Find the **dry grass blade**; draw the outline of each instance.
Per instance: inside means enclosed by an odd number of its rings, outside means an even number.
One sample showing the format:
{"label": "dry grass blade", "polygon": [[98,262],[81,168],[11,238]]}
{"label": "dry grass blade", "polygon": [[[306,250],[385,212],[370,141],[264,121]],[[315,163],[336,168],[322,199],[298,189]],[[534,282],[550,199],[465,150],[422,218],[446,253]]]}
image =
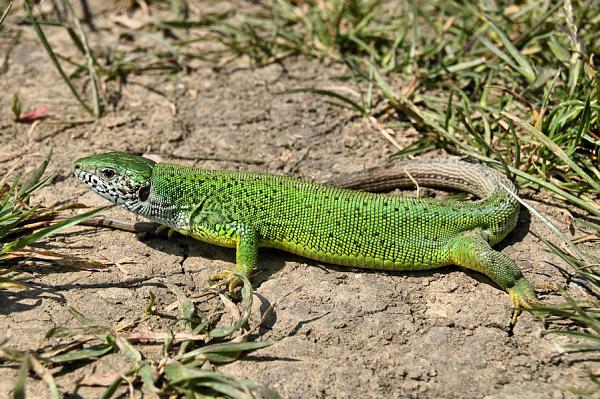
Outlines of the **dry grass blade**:
{"label": "dry grass blade", "polygon": [[14,280],[6,278],[0,278],[0,289],[26,289],[30,288],[26,285],[22,283],[20,283]]}
{"label": "dry grass blade", "polygon": [[88,40],[82,28],[78,18],[74,10],[70,0],[63,0],[70,14],[76,29],[79,36],[72,35],[75,42],[79,41],[84,51],[86,58],[88,74],[91,82],[93,104],[92,111],[92,115],[96,117],[100,116],[102,111],[100,101],[100,96],[98,86],[98,78],[95,65],[97,63],[89,47]]}
{"label": "dry grass blade", "polygon": [[253,294],[252,296],[252,287],[247,277],[241,274],[236,273],[235,275],[241,279],[243,283],[241,292],[242,298],[241,308],[242,308],[240,317],[233,325],[215,328],[208,333],[211,338],[222,338],[230,336],[237,331],[244,327],[248,322],[251,312]]}
{"label": "dry grass blade", "polygon": [[11,0],[8,4],[0,17],[0,25],[3,23],[6,17],[10,11],[12,7],[13,3],[13,1]]}
{"label": "dry grass blade", "polygon": [[30,356],[31,367],[36,374],[45,382],[48,387],[50,391],[50,399],[59,399],[61,396],[59,392],[54,378],[47,368],[43,366],[39,360],[34,356]]}

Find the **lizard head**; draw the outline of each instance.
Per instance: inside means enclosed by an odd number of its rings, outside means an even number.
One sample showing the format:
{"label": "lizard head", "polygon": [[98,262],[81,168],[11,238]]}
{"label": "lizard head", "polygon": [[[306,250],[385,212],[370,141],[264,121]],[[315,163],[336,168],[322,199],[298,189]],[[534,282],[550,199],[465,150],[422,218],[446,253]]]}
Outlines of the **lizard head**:
{"label": "lizard head", "polygon": [[104,198],[127,209],[135,211],[147,201],[151,190],[151,176],[156,162],[140,156],[117,152],[108,152],[110,153],[99,154],[79,159],[74,163],[73,170],[75,175],[92,190]]}

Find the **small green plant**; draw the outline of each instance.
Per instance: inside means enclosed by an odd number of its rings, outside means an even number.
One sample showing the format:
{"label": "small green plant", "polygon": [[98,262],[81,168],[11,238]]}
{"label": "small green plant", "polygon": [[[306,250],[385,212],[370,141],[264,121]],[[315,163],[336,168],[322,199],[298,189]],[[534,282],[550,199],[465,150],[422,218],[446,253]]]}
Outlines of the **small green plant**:
{"label": "small green plant", "polygon": [[[70,312],[82,326],[78,328],[52,328],[46,335],[47,343],[38,350],[22,351],[0,347],[0,359],[21,364],[14,391],[15,397],[24,390],[28,369],[34,373],[46,383],[53,399],[60,397],[51,369],[61,369],[78,362],[91,362],[107,354],[115,352],[125,356],[130,361],[130,367],[122,372],[117,373],[100,397],[106,399],[113,397],[124,382],[132,386],[142,384],[148,390],[162,397],[179,398],[223,398],[246,399],[256,398],[279,399],[279,395],[273,390],[249,380],[235,378],[215,370],[217,366],[236,361],[241,354],[269,346],[272,342],[245,342],[247,338],[260,324],[251,329],[247,328],[252,304],[252,288],[246,277],[240,276],[243,280],[241,311],[224,296],[220,296],[225,306],[234,309],[234,323],[229,325],[218,325],[223,313],[204,314],[177,286],[168,286],[177,298],[177,320],[164,332],[129,332],[137,323],[126,323],[114,328],[100,326],[71,307]],[[155,359],[145,358],[133,344],[140,341],[162,342],[162,357]],[[145,313],[165,316],[163,312],[155,312],[154,296],[151,297]],[[217,292],[207,291],[203,294],[218,296]]]}

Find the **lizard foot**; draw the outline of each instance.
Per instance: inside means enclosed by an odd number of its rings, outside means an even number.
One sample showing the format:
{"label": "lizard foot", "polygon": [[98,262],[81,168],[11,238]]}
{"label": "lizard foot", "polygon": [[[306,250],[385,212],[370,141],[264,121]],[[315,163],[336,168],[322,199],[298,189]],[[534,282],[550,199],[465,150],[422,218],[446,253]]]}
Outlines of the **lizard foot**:
{"label": "lizard foot", "polygon": [[542,310],[536,309],[545,305],[545,304],[537,298],[530,284],[525,278],[520,278],[514,285],[514,286],[507,289],[514,308],[513,315],[511,322],[511,329],[516,323],[518,317],[524,309],[537,317],[542,317],[546,314]]}
{"label": "lizard foot", "polygon": [[154,235],[157,236],[161,235],[162,233],[166,231],[167,233],[167,238],[170,239],[172,238],[174,233],[177,232],[177,231],[165,225],[159,225],[154,231]]}
{"label": "lizard foot", "polygon": [[241,279],[235,275],[233,271],[229,269],[227,269],[221,272],[216,272],[212,274],[209,278],[210,281],[216,282],[216,286],[226,286],[230,294],[233,294],[238,286],[242,285]]}

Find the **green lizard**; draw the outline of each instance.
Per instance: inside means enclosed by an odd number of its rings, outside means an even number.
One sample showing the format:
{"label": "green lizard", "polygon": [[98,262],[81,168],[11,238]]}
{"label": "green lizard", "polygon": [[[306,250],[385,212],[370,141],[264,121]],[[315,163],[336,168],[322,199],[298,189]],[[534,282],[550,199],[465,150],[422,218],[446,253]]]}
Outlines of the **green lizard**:
{"label": "green lizard", "polygon": [[[239,171],[207,170],[166,163],[157,163],[149,159],[124,153],[110,152],[80,159],[74,163],[74,174],[96,193],[130,211],[146,217],[199,240],[236,249],[236,272],[248,276],[257,268],[258,247],[276,248],[319,261],[346,266],[388,270],[418,270],[431,269],[453,264],[483,273],[508,292],[515,310],[513,321],[521,309],[529,310],[539,303],[533,289],[513,260],[490,247],[503,239],[516,225],[520,204],[508,191],[515,191],[514,185],[503,175],[487,167],[454,160],[432,159],[398,162],[391,167],[356,174],[353,178],[370,191],[418,184],[466,191],[479,196],[481,200],[465,202],[408,197],[351,190],[273,174]],[[213,278],[234,288],[240,281],[231,271],[213,274]]]}

